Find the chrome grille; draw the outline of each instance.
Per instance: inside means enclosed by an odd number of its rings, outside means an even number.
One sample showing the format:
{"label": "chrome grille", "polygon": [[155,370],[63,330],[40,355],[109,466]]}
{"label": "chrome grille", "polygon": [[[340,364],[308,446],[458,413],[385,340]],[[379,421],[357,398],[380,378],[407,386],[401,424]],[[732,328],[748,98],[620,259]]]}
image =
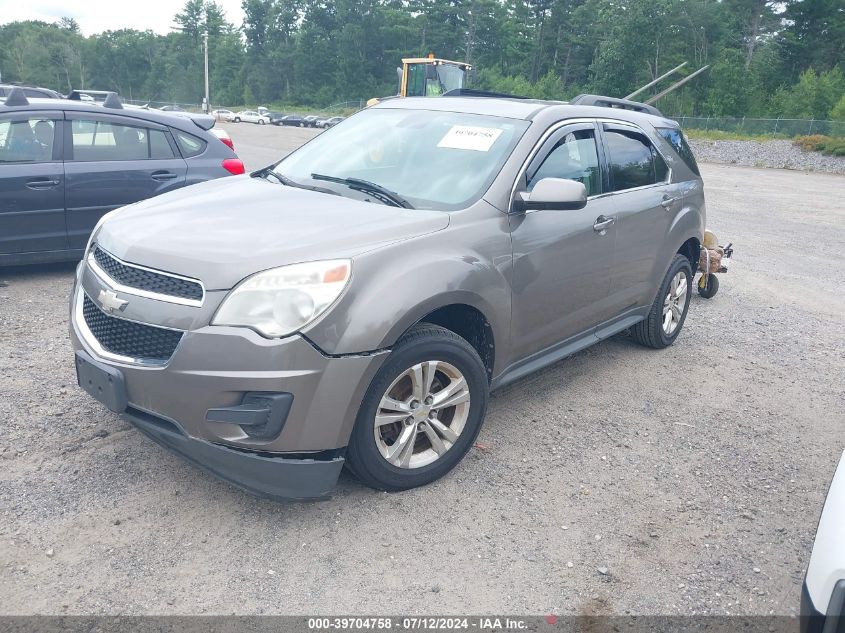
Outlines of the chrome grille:
{"label": "chrome grille", "polygon": [[122,262],[98,246],[94,246],[93,257],[100,269],[113,280],[129,288],[141,290],[146,292],[199,302],[203,299],[203,286],[198,282],[162,273],[153,271]]}
{"label": "chrome grille", "polygon": [[131,359],[157,363],[164,363],[169,360],[181,340],[182,332],[139,323],[110,316],[102,311],[88,296],[84,294],[82,310],[83,317],[91,334],[105,351]]}

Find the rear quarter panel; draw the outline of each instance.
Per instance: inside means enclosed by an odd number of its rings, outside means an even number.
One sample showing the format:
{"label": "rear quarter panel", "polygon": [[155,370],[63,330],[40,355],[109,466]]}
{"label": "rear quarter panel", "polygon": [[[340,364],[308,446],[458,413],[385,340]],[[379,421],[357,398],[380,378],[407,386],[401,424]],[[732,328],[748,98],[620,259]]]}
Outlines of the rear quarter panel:
{"label": "rear quarter panel", "polygon": [[[692,171],[676,153],[674,149],[659,133],[653,125],[648,131],[653,140],[658,146],[672,172],[672,183],[676,183],[683,197],[682,202],[671,223],[658,262],[668,263],[681,246],[692,237],[702,243],[706,222],[706,209],[703,179]],[[665,272],[665,267],[661,269],[659,264],[653,272],[655,291]]]}

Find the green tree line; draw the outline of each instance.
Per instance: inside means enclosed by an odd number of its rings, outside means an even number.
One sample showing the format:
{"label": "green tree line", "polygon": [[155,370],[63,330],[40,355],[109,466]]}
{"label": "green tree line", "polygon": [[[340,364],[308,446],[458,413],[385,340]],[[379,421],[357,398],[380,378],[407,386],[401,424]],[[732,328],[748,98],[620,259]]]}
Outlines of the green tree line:
{"label": "green tree line", "polygon": [[564,99],[583,92],[622,96],[686,60],[686,73],[708,64],[711,68],[657,103],[664,111],[677,115],[845,119],[845,10],[838,0],[243,0],[244,23],[231,24],[218,4],[209,0],[188,0],[174,18],[174,31],[164,35],[129,28],[84,36],[73,19],[64,18],[55,24],[34,21],[14,22],[0,26],[0,70],[3,80],[41,85],[66,92],[71,88],[116,90],[126,98],[199,104],[203,94],[203,34],[208,32],[212,103],[231,106],[282,103],[322,107],[335,102],[396,94],[396,67],[403,56],[435,55],[472,63],[476,70],[473,87],[542,98]]}

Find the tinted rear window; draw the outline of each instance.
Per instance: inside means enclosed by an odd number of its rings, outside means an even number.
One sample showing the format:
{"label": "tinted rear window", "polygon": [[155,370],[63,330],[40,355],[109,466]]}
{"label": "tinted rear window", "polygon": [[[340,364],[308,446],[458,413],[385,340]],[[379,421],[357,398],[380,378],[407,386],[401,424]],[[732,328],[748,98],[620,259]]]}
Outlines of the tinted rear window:
{"label": "tinted rear window", "polygon": [[619,130],[606,130],[605,135],[609,152],[613,192],[655,184],[665,180],[667,173],[666,167],[659,155],[644,136],[636,132]]}
{"label": "tinted rear window", "polygon": [[674,149],[693,173],[700,176],[700,172],[691,149],[688,144],[685,137],[679,128],[656,128],[660,134]]}

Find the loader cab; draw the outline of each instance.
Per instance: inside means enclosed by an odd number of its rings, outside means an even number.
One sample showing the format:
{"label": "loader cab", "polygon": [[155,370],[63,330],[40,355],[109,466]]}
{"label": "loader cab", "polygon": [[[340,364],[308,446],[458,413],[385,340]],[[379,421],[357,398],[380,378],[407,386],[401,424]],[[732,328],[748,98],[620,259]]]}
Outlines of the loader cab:
{"label": "loader cab", "polygon": [[399,96],[403,97],[432,96],[440,96],[449,91],[465,87],[467,75],[472,68],[469,64],[441,59],[430,56],[425,58],[406,58],[402,60],[403,65],[400,77]]}

